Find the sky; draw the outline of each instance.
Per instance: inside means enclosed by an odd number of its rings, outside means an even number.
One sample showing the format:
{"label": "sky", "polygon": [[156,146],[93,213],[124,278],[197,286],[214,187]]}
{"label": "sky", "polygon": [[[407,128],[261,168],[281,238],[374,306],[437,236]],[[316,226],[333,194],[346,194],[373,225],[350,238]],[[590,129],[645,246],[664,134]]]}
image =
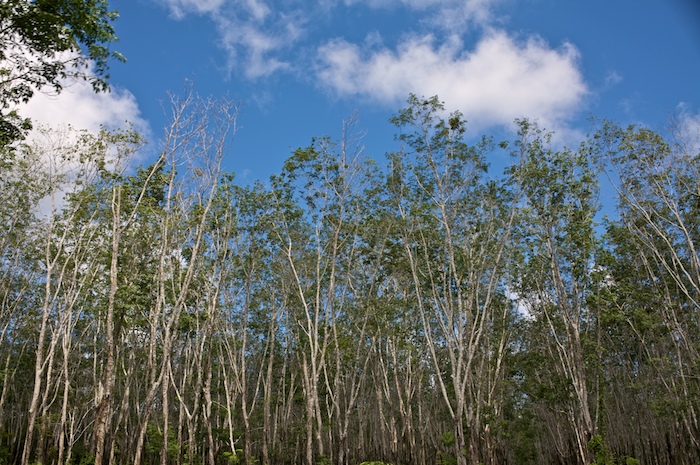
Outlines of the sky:
{"label": "sky", "polygon": [[493,134],[512,139],[513,120],[525,117],[538,120],[541,126],[556,132],[559,142],[575,147],[590,128],[590,116],[661,129],[674,114],[700,136],[700,0],[162,0],[111,0],[109,5],[120,13],[114,25],[119,41],[111,47],[126,56],[126,63],[112,62],[110,72],[111,93],[94,95],[89,87],[76,82],[57,96],[37,95],[23,111],[37,121],[54,125],[69,123],[79,128],[118,127],[128,120],[156,146],[166,124],[168,94],[182,95],[189,82],[201,96],[233,99],[241,106],[233,149],[224,162],[224,169],[236,172],[240,183],[269,179],[297,147],[307,147],[314,136],[340,137],[342,123],[356,113],[367,156],[383,162],[385,153],[398,148],[389,118],[404,107],[410,93],[426,97],[437,95],[449,111],[458,110],[467,118],[469,135]]}

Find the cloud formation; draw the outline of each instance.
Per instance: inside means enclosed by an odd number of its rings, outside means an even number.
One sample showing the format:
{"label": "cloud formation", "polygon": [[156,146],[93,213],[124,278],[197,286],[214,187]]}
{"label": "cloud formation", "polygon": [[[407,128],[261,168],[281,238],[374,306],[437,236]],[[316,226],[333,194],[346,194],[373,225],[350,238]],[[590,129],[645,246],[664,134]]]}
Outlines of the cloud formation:
{"label": "cloud formation", "polygon": [[501,0],[378,0],[342,0],[345,6],[365,5],[371,8],[394,8],[399,6],[426,14],[425,20],[434,26],[450,29],[462,29],[472,24],[484,26],[490,23],[493,18],[492,8]]}
{"label": "cloud formation", "polygon": [[216,13],[226,2],[226,0],[162,0],[162,3],[168,7],[172,16],[178,19],[182,19],[189,14],[207,14]]}
{"label": "cloud formation", "polygon": [[676,107],[676,112],[670,123],[670,131],[677,144],[688,154],[696,154],[700,153],[700,113],[694,113],[690,105],[683,102]]}
{"label": "cloud formation", "polygon": [[[216,26],[231,69],[254,81],[282,72],[308,76],[306,70],[311,69],[320,86],[341,97],[361,97],[391,105],[404,101],[409,93],[428,96],[436,95],[461,111],[477,125],[510,124],[516,118],[525,117],[538,118],[549,127],[558,127],[580,107],[584,97],[589,91],[579,68],[579,55],[575,46],[566,43],[555,49],[536,36],[522,38],[514,36],[494,27],[500,19],[495,11],[502,0],[323,0],[318,4],[300,0],[277,3],[273,8],[268,0],[156,0],[167,6],[175,17],[186,13],[208,15]],[[353,43],[342,37],[321,44],[312,43],[313,36],[328,23],[319,19],[321,14],[333,16],[347,13],[352,8],[385,9],[387,14],[398,8],[415,13],[415,24],[406,26],[429,32],[415,33],[395,46],[382,46],[381,32],[369,30],[365,43]],[[461,39],[463,31],[474,26],[479,37],[473,46],[465,47]],[[309,64],[309,56],[317,58],[315,64]]]}
{"label": "cloud formation", "polygon": [[[418,22],[443,31],[459,32],[474,24],[485,28],[493,19],[492,8],[502,0],[322,0],[320,2],[304,0],[273,3],[265,0],[155,0],[167,8],[173,18],[182,19],[191,14],[208,16],[219,32],[220,44],[227,54],[227,60],[231,70],[239,68],[248,79],[266,78],[278,72],[294,71],[297,58],[284,55],[298,45],[312,23],[318,28],[329,16],[346,14],[348,9],[363,7],[390,10],[401,8],[418,13],[420,18]],[[301,44],[296,51],[305,47]]]}
{"label": "cloud formation", "polygon": [[281,58],[281,52],[293,45],[303,35],[304,18],[291,6],[276,5],[272,6],[264,0],[156,0],[166,7],[174,18],[183,19],[189,14],[204,15],[209,17],[219,34],[219,44],[226,53],[228,66],[231,71],[241,67],[242,74],[250,79],[266,78],[274,73],[291,69],[289,60]]}
{"label": "cloud formation", "polygon": [[396,51],[383,47],[365,53],[359,46],[340,39],[329,42],[319,48],[317,75],[323,86],[339,96],[360,96],[390,104],[404,100],[409,93],[425,96],[437,95],[451,106],[455,106],[477,125],[510,124],[514,119],[523,117],[538,118],[546,124],[566,118],[579,107],[588,90],[578,66],[579,55],[575,47],[567,43],[558,49],[552,49],[543,41],[535,37],[518,40],[501,31],[491,31],[483,36],[472,50],[464,50],[461,41],[455,36],[440,45],[431,35],[410,38],[399,44]]}
{"label": "cloud formation", "polygon": [[228,63],[231,70],[243,62],[243,74],[250,79],[255,79],[267,77],[277,72],[290,70],[292,67],[288,59],[282,59],[280,52],[295,43],[303,33],[303,22],[294,13],[284,14],[278,13],[272,15],[261,10],[254,10],[254,15],[260,15],[261,19],[254,19],[243,22],[240,18],[223,15],[217,16],[214,20],[220,33],[220,44],[226,50]]}
{"label": "cloud formation", "polygon": [[[148,123],[142,118],[135,96],[126,90],[114,89],[110,92],[96,93],[88,82],[79,80],[74,82],[63,83],[63,91],[59,94],[50,91],[38,92],[27,102],[18,106],[20,115],[30,118],[35,129],[29,132],[27,140],[40,154],[45,168],[66,175],[66,179],[53,198],[48,197],[41,201],[37,210],[40,215],[46,215],[53,211],[60,211],[65,205],[65,194],[77,187],[74,182],[81,166],[74,160],[61,160],[61,151],[71,151],[82,129],[95,134],[103,127],[109,130],[130,129],[130,125],[147,140],[151,138],[151,132]],[[146,151],[136,153],[134,164],[139,164],[146,158]]]}
{"label": "cloud formation", "polygon": [[65,87],[59,95],[37,92],[28,103],[20,106],[20,114],[30,117],[35,124],[55,127],[63,125],[70,125],[77,129],[86,129],[92,132],[96,132],[103,126],[109,129],[117,129],[125,127],[129,123],[133,124],[136,129],[143,133],[148,133],[148,125],[141,117],[135,97],[127,90],[114,89],[113,92],[96,94],[88,83],[79,81]]}

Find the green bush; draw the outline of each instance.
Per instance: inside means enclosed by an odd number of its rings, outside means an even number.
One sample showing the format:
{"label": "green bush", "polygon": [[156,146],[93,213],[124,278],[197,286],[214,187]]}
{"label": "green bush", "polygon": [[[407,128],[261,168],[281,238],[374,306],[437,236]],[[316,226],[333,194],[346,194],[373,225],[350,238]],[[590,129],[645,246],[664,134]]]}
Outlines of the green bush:
{"label": "green bush", "polygon": [[639,465],[639,461],[633,457],[627,456],[619,456],[616,458],[615,454],[611,452],[604,440],[603,435],[597,434],[591,438],[588,444],[589,448],[595,455],[596,461],[590,465]]}
{"label": "green bush", "polygon": [[612,453],[607,446],[601,434],[595,434],[591,439],[588,444],[589,449],[595,454],[596,461],[592,465],[614,465],[614,457]]}

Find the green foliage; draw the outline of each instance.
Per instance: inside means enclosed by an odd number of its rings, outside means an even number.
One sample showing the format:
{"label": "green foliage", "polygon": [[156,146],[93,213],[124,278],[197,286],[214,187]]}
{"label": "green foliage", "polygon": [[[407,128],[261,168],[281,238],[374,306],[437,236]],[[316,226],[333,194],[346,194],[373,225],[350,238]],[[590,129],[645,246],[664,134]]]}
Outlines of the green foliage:
{"label": "green foliage", "polygon": [[456,457],[452,455],[442,451],[438,451],[437,464],[440,465],[456,465],[458,462]]}
{"label": "green foliage", "polygon": [[[22,118],[16,110],[10,110],[3,115],[0,108],[0,168],[11,162],[14,157],[15,147],[10,146],[13,142],[24,139],[25,135],[32,127],[31,121],[27,118]],[[2,75],[2,71],[0,68],[0,78]]]}
{"label": "green foliage", "polygon": [[[457,461],[456,457],[453,455],[443,451],[438,451],[438,465],[456,465]],[[456,442],[456,438],[453,432],[447,431],[440,436],[440,441],[445,448],[452,448]]]}
{"label": "green foliage", "polygon": [[602,435],[596,433],[591,439],[588,444],[589,449],[594,453],[596,461],[592,465],[615,465],[614,455],[609,449]]}
{"label": "green foliage", "polygon": [[596,434],[591,439],[588,444],[589,449],[595,454],[595,461],[590,465],[639,465],[639,460],[629,456],[625,456],[617,457],[609,448],[605,441],[604,437],[600,434]]}
{"label": "green foliage", "polygon": [[56,93],[62,90],[62,80],[67,77],[88,80],[96,92],[108,90],[108,59],[125,60],[121,54],[109,50],[109,45],[117,39],[111,23],[118,17],[117,12],[109,9],[108,0],[7,0],[0,3],[0,59],[3,63],[0,73],[0,103],[0,147],[21,139],[29,128],[29,122],[7,108],[12,105],[28,101],[35,92],[45,86],[51,86]]}
{"label": "green foliage", "polygon": [[221,454],[225,461],[226,465],[239,465],[241,462],[241,458],[243,453],[243,449],[236,449],[235,452],[229,451],[222,451]]}
{"label": "green foliage", "polygon": [[[694,259],[688,240],[697,237],[696,181],[687,169],[697,162],[687,158],[663,172],[677,181],[670,197],[633,168],[666,160],[673,147],[647,132],[625,135],[627,191],[657,212],[648,218],[626,200],[624,217],[607,223],[605,240],[599,242],[595,225],[597,180],[588,143],[577,150],[558,148],[549,135],[523,120],[520,141],[508,145],[516,158],[505,183],[485,175],[488,139],[470,146],[464,138],[466,123],[458,113],[446,116],[441,101],[411,97],[408,108],[395,117],[402,149],[389,155],[389,168],[380,175],[361,159],[351,166],[328,138],[315,139],[310,147],[297,150],[270,185],[238,186],[229,173],[217,180],[211,210],[204,207],[208,191],[163,162],[124,173],[112,171],[111,154],[139,150],[134,133],[83,135],[78,145],[61,150],[60,156],[92,164],[93,179],[84,171],[51,222],[34,213],[41,197],[74,179],[52,179],[40,172],[42,152],[20,146],[2,167],[0,202],[0,383],[8,385],[2,410],[0,463],[17,463],[32,384],[41,311],[48,294],[50,330],[44,342],[56,344],[40,381],[52,391],[35,424],[44,463],[55,461],[60,428],[74,431],[71,465],[92,464],[91,423],[104,369],[106,308],[113,219],[120,224],[115,302],[116,364],[109,437],[114,440],[116,462],[130,462],[140,414],[150,408],[143,463],[157,463],[164,448],[167,462],[200,463],[212,452],[217,464],[254,464],[265,439],[269,464],[308,462],[304,441],[320,431],[327,451],[348,446],[347,462],[373,456],[403,463],[424,456],[429,463],[454,465],[469,453],[468,461],[528,465],[574,459],[581,387],[600,433],[587,446],[594,465],[638,465],[640,460],[612,452],[623,443],[645,460],[658,453],[660,463],[673,463],[664,450],[689,450],[688,407],[698,407],[698,323],[693,274],[672,276],[662,261],[678,253],[678,270]],[[678,216],[688,222],[686,239],[668,215],[672,198],[683,204]],[[317,387],[319,423],[307,430],[309,399]],[[61,425],[62,383],[66,382],[69,418]],[[250,438],[252,458],[229,447]],[[173,426],[165,439],[162,428],[164,407]],[[463,423],[465,440],[455,438],[455,416]],[[310,452],[319,465],[330,464],[313,446]],[[147,406],[143,400],[151,385],[159,387]],[[56,257],[51,277],[46,277],[47,257]],[[528,307],[520,318],[513,294]],[[193,245],[201,224],[204,228],[199,250]],[[348,420],[345,444],[336,436]],[[183,275],[191,271],[192,285],[185,290]],[[462,392],[465,401],[459,414],[455,398]],[[358,465],[391,465],[374,459]]]}
{"label": "green foliage", "polygon": [[454,445],[456,441],[456,439],[454,433],[448,431],[448,432],[443,433],[440,438],[440,442],[446,447],[450,447]]}
{"label": "green foliage", "polygon": [[[147,427],[145,451],[148,453],[158,457],[161,452],[163,445],[163,433],[159,426],[158,426],[151,421]],[[168,437],[166,447],[166,452],[169,460],[173,460],[180,454],[180,446],[177,441],[173,428],[168,428]]]}
{"label": "green foliage", "polygon": [[10,457],[11,457],[9,448],[7,444],[3,444],[0,448],[0,465],[4,465],[10,463]]}
{"label": "green foliage", "polygon": [[94,465],[95,458],[94,455],[88,454],[86,454],[81,457],[79,463],[78,461],[78,465]]}

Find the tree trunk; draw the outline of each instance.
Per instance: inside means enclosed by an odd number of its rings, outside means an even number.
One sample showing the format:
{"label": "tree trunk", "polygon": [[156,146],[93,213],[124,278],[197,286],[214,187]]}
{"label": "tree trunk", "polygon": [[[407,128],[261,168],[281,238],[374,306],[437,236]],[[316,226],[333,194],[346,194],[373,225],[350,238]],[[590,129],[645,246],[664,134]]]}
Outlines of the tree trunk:
{"label": "tree trunk", "polygon": [[114,316],[116,294],[118,289],[118,265],[120,236],[122,231],[121,220],[121,184],[113,189],[111,208],[112,216],[112,240],[110,270],[110,283],[105,327],[106,331],[105,340],[107,353],[106,357],[104,374],[101,388],[97,394],[98,399],[95,420],[95,465],[102,465],[105,449],[105,439],[108,423],[111,423],[111,412],[112,392],[115,380],[115,349]]}

